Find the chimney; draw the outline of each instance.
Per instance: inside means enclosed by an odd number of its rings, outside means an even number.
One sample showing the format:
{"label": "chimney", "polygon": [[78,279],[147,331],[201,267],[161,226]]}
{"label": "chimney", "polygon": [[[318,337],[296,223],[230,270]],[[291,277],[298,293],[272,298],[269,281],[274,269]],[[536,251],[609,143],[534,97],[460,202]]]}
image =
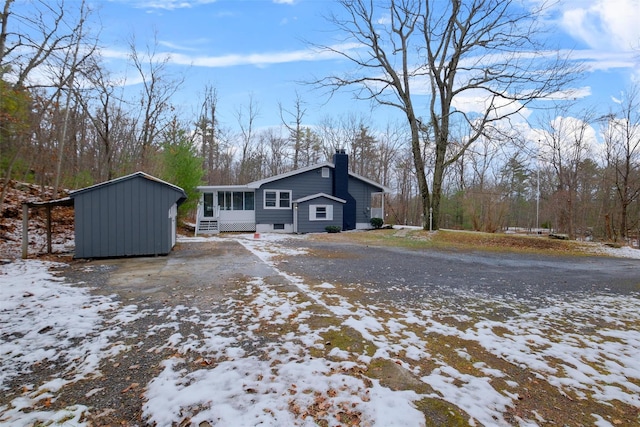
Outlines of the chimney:
{"label": "chimney", "polygon": [[333,187],[333,196],[346,200],[346,202],[343,207],[343,230],[351,230],[356,228],[356,200],[350,195],[348,182],[349,180],[349,173],[348,156],[344,149],[337,149],[333,158],[334,162]]}

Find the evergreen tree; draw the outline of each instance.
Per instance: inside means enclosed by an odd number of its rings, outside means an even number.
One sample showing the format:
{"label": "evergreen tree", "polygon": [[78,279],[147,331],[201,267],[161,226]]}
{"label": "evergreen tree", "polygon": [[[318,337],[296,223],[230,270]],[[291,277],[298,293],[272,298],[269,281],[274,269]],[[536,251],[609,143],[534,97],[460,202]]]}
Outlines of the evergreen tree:
{"label": "evergreen tree", "polygon": [[199,193],[196,187],[203,184],[202,180],[204,173],[202,167],[203,161],[193,140],[189,138],[186,131],[178,126],[174,120],[173,124],[165,134],[162,149],[163,168],[162,179],[168,182],[183,188],[187,195],[187,201],[181,205],[178,211],[179,217],[182,219],[188,215],[196,209],[199,197]]}

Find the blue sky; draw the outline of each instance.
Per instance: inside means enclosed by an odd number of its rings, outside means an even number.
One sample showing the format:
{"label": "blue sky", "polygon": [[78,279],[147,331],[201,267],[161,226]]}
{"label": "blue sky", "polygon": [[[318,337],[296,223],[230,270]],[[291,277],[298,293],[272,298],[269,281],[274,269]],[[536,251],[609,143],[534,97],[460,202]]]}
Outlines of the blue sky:
{"label": "blue sky", "polygon": [[[156,36],[158,55],[170,54],[170,72],[185,77],[185,82],[173,100],[183,115],[195,114],[202,99],[202,90],[207,84],[217,88],[220,120],[226,127],[237,127],[236,112],[248,106],[251,96],[259,109],[258,126],[279,125],[278,102],[288,109],[292,108],[296,91],[306,104],[305,122],[312,125],[326,116],[344,115],[350,112],[370,112],[369,104],[354,100],[346,91],[329,99],[321,91],[299,82],[352,69],[352,64],[335,56],[323,55],[313,51],[307,42],[330,45],[340,42],[340,36],[323,17],[327,12],[340,10],[337,2],[329,0],[92,0],[101,22],[101,41],[106,65],[117,75],[126,77],[130,89],[136,90],[136,74],[126,60],[128,53],[127,40],[134,34],[139,52],[144,52]],[[559,0],[544,18],[548,21],[552,42],[573,51],[572,55],[588,64],[588,72],[575,86],[576,96],[586,105],[596,105],[604,113],[613,106],[613,99],[640,77],[640,0]],[[371,119],[372,123],[386,123],[389,117],[400,117],[398,112],[384,108],[376,108]],[[521,0],[527,6],[544,0]]]}
{"label": "blue sky", "polygon": [[[291,110],[296,93],[307,103],[307,117],[312,121],[336,109],[344,111],[350,97],[338,97],[325,106],[327,98],[310,86],[300,83],[343,66],[335,57],[324,59],[310,48],[306,41],[325,42],[333,37],[321,15],[336,6],[331,1],[317,0],[292,2],[263,0],[173,1],[154,0],[150,1],[113,1],[102,3],[99,10],[104,26],[103,37],[116,41],[105,54],[114,56],[109,62],[116,69],[121,69],[122,62],[118,57],[122,50],[126,50],[126,37],[134,32],[141,52],[156,32],[159,45],[158,52],[169,52],[174,63],[170,70],[177,73],[185,73],[186,81],[177,98],[187,113],[196,109],[205,85],[213,85],[218,91],[221,121],[232,127],[236,121],[236,110],[247,107],[251,96],[259,109],[258,124],[265,126],[279,124],[278,103]],[[134,77],[133,70],[129,70],[129,76]]]}

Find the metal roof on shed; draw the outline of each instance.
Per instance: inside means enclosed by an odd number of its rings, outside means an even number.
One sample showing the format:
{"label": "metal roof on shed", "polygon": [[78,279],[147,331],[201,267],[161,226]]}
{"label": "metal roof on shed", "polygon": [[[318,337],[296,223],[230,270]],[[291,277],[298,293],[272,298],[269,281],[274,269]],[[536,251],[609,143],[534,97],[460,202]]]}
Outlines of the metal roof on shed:
{"label": "metal roof on shed", "polygon": [[174,189],[179,192],[184,196],[177,201],[178,205],[182,204],[186,199],[187,197],[185,192],[182,188],[172,184],[150,175],[144,172],[139,171],[134,173],[94,185],[81,189],[70,192],[70,197],[73,198],[78,195],[87,192],[95,190],[99,188],[111,185],[127,180],[137,177],[140,177],[163,184],[169,187]]}

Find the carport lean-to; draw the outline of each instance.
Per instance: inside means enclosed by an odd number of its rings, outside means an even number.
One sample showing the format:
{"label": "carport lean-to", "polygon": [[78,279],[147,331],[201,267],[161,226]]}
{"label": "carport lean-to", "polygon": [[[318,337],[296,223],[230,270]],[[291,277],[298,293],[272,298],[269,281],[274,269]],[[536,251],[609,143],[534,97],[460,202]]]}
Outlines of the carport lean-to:
{"label": "carport lean-to", "polygon": [[22,230],[22,258],[25,259],[28,257],[28,228],[29,208],[46,208],[46,226],[47,248],[47,253],[51,255],[52,251],[51,237],[52,231],[52,222],[51,217],[52,208],[58,206],[73,206],[74,202],[69,196],[65,198],[42,202],[31,202],[23,203],[22,208],[23,213]]}

